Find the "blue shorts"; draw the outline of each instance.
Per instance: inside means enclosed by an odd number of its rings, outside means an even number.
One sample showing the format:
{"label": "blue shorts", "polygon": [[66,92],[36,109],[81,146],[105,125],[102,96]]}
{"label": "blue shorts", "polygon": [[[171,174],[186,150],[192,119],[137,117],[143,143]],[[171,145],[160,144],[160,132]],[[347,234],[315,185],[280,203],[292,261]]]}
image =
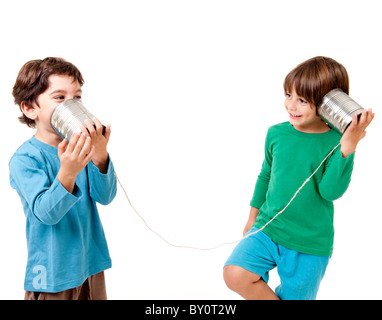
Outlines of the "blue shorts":
{"label": "blue shorts", "polygon": [[[225,265],[235,265],[261,276],[264,281],[268,283],[269,277],[269,271],[277,266],[278,273],[280,277],[281,283],[275,290],[275,292],[281,300],[315,300],[322,279],[329,261],[330,257],[310,255],[298,252],[284,247],[274,242],[262,231],[241,240],[232,252]],[[256,228],[252,228],[247,234],[256,231]]]}

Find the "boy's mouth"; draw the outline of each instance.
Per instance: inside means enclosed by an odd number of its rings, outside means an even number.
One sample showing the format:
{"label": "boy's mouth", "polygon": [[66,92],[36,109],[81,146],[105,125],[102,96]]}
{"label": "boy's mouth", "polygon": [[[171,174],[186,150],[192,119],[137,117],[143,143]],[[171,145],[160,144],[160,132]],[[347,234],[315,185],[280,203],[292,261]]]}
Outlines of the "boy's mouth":
{"label": "boy's mouth", "polygon": [[295,114],[289,113],[291,119],[298,119],[302,117],[302,115]]}

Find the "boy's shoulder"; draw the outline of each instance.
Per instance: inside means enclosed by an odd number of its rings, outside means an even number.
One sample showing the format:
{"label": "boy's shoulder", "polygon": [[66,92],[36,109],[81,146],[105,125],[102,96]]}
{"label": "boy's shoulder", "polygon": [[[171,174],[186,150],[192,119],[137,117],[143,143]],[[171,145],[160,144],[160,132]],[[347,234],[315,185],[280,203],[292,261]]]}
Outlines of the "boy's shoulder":
{"label": "boy's shoulder", "polygon": [[288,131],[289,130],[289,126],[291,125],[289,121],[285,122],[284,122],[273,125],[272,126],[268,128],[268,134],[278,134],[282,132]]}
{"label": "boy's shoulder", "polygon": [[34,137],[31,137],[31,138],[25,141],[14,153],[10,160],[10,164],[11,163],[13,159],[20,157],[37,158],[37,159],[41,157],[41,151],[33,143]]}
{"label": "boy's shoulder", "polygon": [[33,137],[31,137],[31,138],[27,140],[19,146],[17,150],[15,151],[14,155],[18,155],[23,154],[31,150],[32,150],[36,149],[32,147],[32,141]]}
{"label": "boy's shoulder", "polygon": [[269,127],[270,131],[271,129],[274,130],[284,130],[286,129],[291,125],[289,121],[284,122],[280,123],[270,126],[272,127]]}

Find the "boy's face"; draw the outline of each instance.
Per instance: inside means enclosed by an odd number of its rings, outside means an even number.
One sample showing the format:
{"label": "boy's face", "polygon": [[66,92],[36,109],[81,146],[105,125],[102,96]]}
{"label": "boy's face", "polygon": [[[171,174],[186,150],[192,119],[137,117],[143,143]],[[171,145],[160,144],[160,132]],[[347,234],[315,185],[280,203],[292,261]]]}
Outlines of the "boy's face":
{"label": "boy's face", "polygon": [[70,99],[74,99],[81,100],[81,93],[82,95],[81,85],[71,77],[66,75],[51,75],[49,78],[49,86],[43,93],[38,96],[37,101],[38,106],[34,105],[34,111],[37,116],[35,120],[37,128],[36,137],[45,142],[54,133],[56,140],[59,136],[53,128],[50,123],[51,116],[56,106],[65,100]]}
{"label": "boy's face", "polygon": [[313,133],[317,130],[322,130],[327,131],[328,128],[319,115],[317,115],[315,106],[296,94],[294,88],[290,93],[286,93],[285,105],[286,109],[289,114],[289,119],[294,128],[300,131]]}

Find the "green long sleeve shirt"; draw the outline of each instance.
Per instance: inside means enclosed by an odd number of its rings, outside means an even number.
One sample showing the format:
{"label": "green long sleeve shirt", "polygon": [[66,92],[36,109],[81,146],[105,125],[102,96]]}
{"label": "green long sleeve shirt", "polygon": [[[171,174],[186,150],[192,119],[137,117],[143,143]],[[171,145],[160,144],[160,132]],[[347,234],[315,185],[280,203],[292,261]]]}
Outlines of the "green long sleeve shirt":
{"label": "green long sleeve shirt", "polygon": [[[333,201],[341,197],[349,187],[354,160],[354,153],[343,159],[339,146],[299,193],[286,210],[267,226],[263,230],[273,241],[285,247],[303,253],[322,256],[331,256],[333,249],[334,228],[333,223],[334,206]],[[298,189],[313,172],[332,149],[339,143],[341,136],[333,130],[323,133],[304,133],[295,129],[288,121],[269,128],[265,144],[265,158],[258,178],[250,205],[260,209],[254,226],[260,228],[285,207]]]}

